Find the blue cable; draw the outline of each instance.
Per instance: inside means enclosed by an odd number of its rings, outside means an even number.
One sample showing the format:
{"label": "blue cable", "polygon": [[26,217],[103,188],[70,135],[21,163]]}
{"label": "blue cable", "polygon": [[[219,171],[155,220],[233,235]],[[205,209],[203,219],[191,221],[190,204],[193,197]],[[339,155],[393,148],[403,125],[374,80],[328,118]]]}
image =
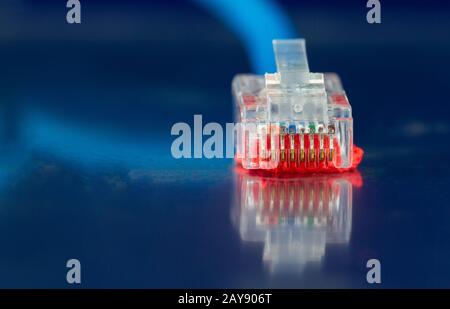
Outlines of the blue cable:
{"label": "blue cable", "polygon": [[245,0],[241,1],[219,0],[192,0],[196,3],[207,9],[222,20],[227,26],[233,30],[243,43],[248,54],[254,74],[262,74],[275,71],[275,66],[272,47],[272,39],[284,39],[297,37],[293,26],[280,7],[277,2],[270,0]]}
{"label": "blue cable", "polygon": [[[126,138],[119,138],[113,134],[86,129],[82,129],[76,126],[70,126],[61,121],[47,117],[38,113],[30,113],[24,122],[24,140],[28,149],[41,151],[89,165],[117,163],[135,167],[161,165],[161,159],[166,156],[156,150],[163,148],[164,141],[153,142],[133,141]],[[272,46],[272,39],[292,38],[296,36],[293,27],[277,3],[271,0],[245,0],[241,1],[219,0],[192,0],[199,5],[205,8],[218,17],[229,27],[233,30],[243,43],[248,54],[254,73],[261,74],[275,71],[275,67]],[[4,170],[0,175],[0,187],[5,185],[10,174]]]}

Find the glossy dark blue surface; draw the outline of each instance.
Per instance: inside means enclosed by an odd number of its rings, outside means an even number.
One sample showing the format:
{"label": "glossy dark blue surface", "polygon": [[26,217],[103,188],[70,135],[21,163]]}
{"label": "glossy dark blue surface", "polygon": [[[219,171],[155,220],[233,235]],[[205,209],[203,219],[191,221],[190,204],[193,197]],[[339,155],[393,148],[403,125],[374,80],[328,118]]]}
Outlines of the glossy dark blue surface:
{"label": "glossy dark blue surface", "polygon": [[[448,187],[450,183],[450,133],[448,96],[450,33],[449,7],[439,2],[383,5],[383,21],[379,26],[365,23],[366,7],[356,2],[340,7],[327,3],[311,5],[286,1],[281,2],[299,33],[307,39],[310,66],[313,71],[334,71],[339,73],[353,108],[355,142],[366,151],[359,171],[363,183],[352,184],[347,175],[333,176],[333,181],[352,189],[346,215],[339,217],[350,231],[349,238],[337,244],[330,240],[335,233],[312,228],[302,233],[317,232],[314,242],[292,240],[279,225],[266,225],[256,238],[250,237],[245,225],[257,219],[245,211],[247,194],[242,193],[242,184],[264,182],[237,173],[232,160],[175,160],[170,153],[172,124],[179,121],[193,123],[193,114],[202,114],[204,122],[215,121],[223,124],[232,121],[230,83],[234,74],[253,70],[243,45],[233,32],[205,10],[191,3],[176,2],[176,9],[165,4],[114,3],[107,7],[98,4],[84,7],[83,25],[71,26],[64,23],[65,7],[57,7],[51,2],[41,5],[34,1],[24,1],[22,6],[0,5],[3,18],[0,22],[0,98],[1,102],[0,191],[0,288],[67,288],[65,262],[71,258],[80,259],[82,267],[82,288],[106,288],[323,287],[373,287],[366,283],[366,261],[376,257],[382,264],[382,288],[450,287],[450,200]],[[291,252],[293,258],[288,261],[276,258],[276,245],[284,244],[280,252]],[[307,181],[321,183],[321,175]],[[282,181],[280,186],[292,186]]]}

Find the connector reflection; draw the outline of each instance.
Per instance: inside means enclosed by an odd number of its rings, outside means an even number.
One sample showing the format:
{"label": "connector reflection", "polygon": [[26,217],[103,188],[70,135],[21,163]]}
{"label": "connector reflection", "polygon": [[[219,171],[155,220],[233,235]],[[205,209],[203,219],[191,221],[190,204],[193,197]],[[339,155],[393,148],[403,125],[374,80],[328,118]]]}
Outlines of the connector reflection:
{"label": "connector reflection", "polygon": [[246,173],[240,170],[236,173],[235,204],[233,208],[235,223],[243,242],[264,242],[263,261],[271,272],[300,271],[308,264],[314,263],[321,264],[326,252],[326,244],[339,244],[347,247],[350,240],[352,225],[352,196],[353,186],[362,187],[362,176],[357,172],[333,175],[310,175],[293,178],[274,176],[264,176]]}

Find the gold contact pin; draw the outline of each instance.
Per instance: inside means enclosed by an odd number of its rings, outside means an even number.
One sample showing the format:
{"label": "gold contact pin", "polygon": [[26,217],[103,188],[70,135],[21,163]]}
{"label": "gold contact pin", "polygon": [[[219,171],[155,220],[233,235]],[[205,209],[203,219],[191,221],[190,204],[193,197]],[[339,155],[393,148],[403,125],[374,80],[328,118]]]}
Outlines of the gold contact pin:
{"label": "gold contact pin", "polygon": [[314,161],[315,159],[315,153],[314,149],[311,149],[309,154],[310,154],[309,158],[310,156],[310,161]]}
{"label": "gold contact pin", "polygon": [[280,152],[281,160],[283,163],[286,159],[285,144],[285,137],[286,127],[282,126],[281,125],[280,132]]}
{"label": "gold contact pin", "polygon": [[310,144],[309,157],[310,161],[314,161],[315,159],[315,152],[314,143],[315,127],[314,123],[310,123],[309,128],[309,140]]}
{"label": "gold contact pin", "polygon": [[271,156],[271,160],[273,161],[277,161],[276,152],[276,138],[275,134],[277,133],[276,126],[272,124],[270,126],[270,130],[271,152],[270,150]]}
{"label": "gold contact pin", "polygon": [[295,129],[295,125],[290,125],[289,128],[289,132],[290,150],[290,160],[291,162],[295,161],[295,135],[296,131]]}
{"label": "gold contact pin", "polygon": [[331,124],[328,126],[329,140],[329,161],[332,162],[333,160],[334,155],[334,151],[333,136],[335,132],[335,126]]}
{"label": "gold contact pin", "polygon": [[303,162],[305,159],[304,141],[304,138],[305,128],[301,128],[300,131],[299,140],[299,144],[300,148],[299,155],[300,159],[299,157],[300,162]]}
{"label": "gold contact pin", "polygon": [[324,143],[323,128],[321,125],[318,130],[319,132],[319,149],[320,147],[319,154],[319,160],[322,161],[324,160],[325,156],[324,147]]}

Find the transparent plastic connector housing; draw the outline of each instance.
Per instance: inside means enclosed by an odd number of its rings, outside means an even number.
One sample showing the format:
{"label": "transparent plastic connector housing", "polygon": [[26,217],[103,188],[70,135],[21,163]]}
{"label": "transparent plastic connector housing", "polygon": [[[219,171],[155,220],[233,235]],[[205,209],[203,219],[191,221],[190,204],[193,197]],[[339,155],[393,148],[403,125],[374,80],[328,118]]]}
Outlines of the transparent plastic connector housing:
{"label": "transparent plastic connector housing", "polygon": [[322,171],[330,169],[347,169],[352,167],[353,143],[353,127],[351,107],[337,75],[333,73],[310,73],[308,64],[304,39],[294,40],[274,40],[273,44],[277,68],[277,73],[267,73],[263,76],[244,74],[237,75],[232,82],[232,87],[235,104],[235,116],[237,124],[236,149],[236,159],[247,169],[303,171]]}

